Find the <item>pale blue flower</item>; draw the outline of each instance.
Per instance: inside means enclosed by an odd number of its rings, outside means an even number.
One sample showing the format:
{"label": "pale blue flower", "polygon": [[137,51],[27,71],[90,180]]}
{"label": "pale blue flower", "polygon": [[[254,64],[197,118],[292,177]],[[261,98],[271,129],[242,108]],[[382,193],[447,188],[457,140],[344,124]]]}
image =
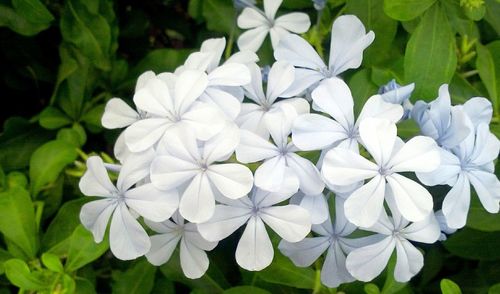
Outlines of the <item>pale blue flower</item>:
{"label": "pale blue flower", "polygon": [[319,11],[319,10],[323,10],[325,8],[326,4],[326,0],[312,0],[313,4],[315,9]]}
{"label": "pale blue flower", "polygon": [[397,104],[401,105],[404,109],[404,114],[402,119],[407,119],[410,113],[413,106],[409,99],[414,89],[415,85],[414,83],[404,86],[399,85],[394,79],[379,89],[379,93],[384,101],[389,102],[387,103]]}

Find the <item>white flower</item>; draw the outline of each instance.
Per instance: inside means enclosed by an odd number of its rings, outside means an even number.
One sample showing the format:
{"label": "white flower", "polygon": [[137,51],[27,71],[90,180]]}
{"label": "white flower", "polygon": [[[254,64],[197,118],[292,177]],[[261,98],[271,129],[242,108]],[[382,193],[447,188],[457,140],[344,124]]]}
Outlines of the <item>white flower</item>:
{"label": "white flower", "polygon": [[100,157],[92,156],[87,161],[87,170],[79,183],[80,189],[84,195],[102,197],[103,199],[90,202],[83,206],[80,213],[80,219],[85,228],[91,231],[97,243],[102,241],[108,222],[111,217],[110,234],[110,249],[116,257],[123,260],[134,259],[147,253],[151,247],[148,235],[131,213],[130,209],[147,219],[154,221],[162,221],[169,218],[178,207],[178,195],[175,190],[165,191],[158,190],[150,183],[130,188],[135,184],[147,177],[148,169],[143,167],[150,162],[141,157],[130,157],[125,165],[121,168],[116,187],[111,181]]}
{"label": "white flower", "polygon": [[291,193],[275,193],[255,189],[250,197],[244,197],[237,200],[221,200],[224,204],[217,205],[212,219],[205,223],[198,224],[198,230],[205,239],[212,241],[219,241],[229,236],[240,227],[246,224],[246,227],[238,243],[236,251],[236,261],[242,268],[253,271],[261,270],[268,266],[272,261],[274,254],[273,246],[264,225],[266,224],[282,238],[290,242],[297,242],[303,239],[310,231],[311,225],[309,213],[304,209],[295,205],[273,206],[291,197]]}
{"label": "white flower", "polygon": [[205,251],[209,251],[216,247],[218,242],[210,242],[204,239],[199,233],[195,224],[191,223],[185,223],[183,218],[176,212],[172,217],[172,221],[168,220],[158,223],[146,221],[146,224],[156,232],[159,233],[151,237],[151,249],[146,255],[147,260],[155,266],[159,266],[167,262],[170,258],[180,241],[180,261],[181,267],[185,276],[191,279],[197,279],[204,275],[209,266],[209,260]]}
{"label": "white flower", "polygon": [[240,35],[237,42],[240,50],[248,50],[256,52],[262,44],[268,33],[270,34],[273,48],[276,48],[281,38],[291,32],[299,34],[304,33],[310,28],[310,21],[308,15],[304,13],[300,13],[296,12],[283,15],[275,19],[276,13],[283,0],[264,0],[264,11],[254,7],[245,7],[237,20],[238,27],[242,29],[251,29]]}
{"label": "white flower", "polygon": [[421,221],[432,211],[433,203],[431,194],[420,184],[398,173],[403,172],[427,172],[435,170],[440,164],[439,150],[435,142],[430,137],[416,136],[405,143],[397,137],[395,124],[387,120],[368,118],[362,121],[359,128],[360,136],[364,146],[376,162],[374,163],[351,150],[337,147],[330,150],[325,156],[322,168],[322,175],[328,185],[351,185],[366,179],[372,179],[353,192],[347,199],[345,203],[345,211],[347,219],[358,226],[369,227],[376,222],[383,210],[384,196],[389,189],[395,194],[395,202],[397,208],[404,218],[411,221]]}
{"label": "white flower", "polygon": [[326,78],[336,76],[349,69],[356,68],[361,65],[364,50],[374,41],[374,33],[371,31],[367,33],[361,21],[355,15],[344,15],[337,18],[332,25],[329,65],[327,66],[309,43],[302,38],[296,35],[290,34],[282,38],[274,53],[276,60],[281,61],[286,61],[292,64],[296,67],[296,79],[295,86],[301,88],[307,88],[316,83]]}
{"label": "white flower", "polygon": [[[252,80],[251,84],[244,87],[246,96],[255,103],[243,103],[241,107],[241,112],[239,116],[236,120],[237,124],[242,128],[253,132],[266,139],[269,138],[269,132],[266,126],[265,121],[268,114],[276,110],[283,105],[287,104],[293,106],[298,114],[309,113],[309,104],[304,98],[291,98],[295,93],[288,93],[287,90],[294,83],[294,70],[293,66],[285,62],[275,62],[269,72],[266,93],[263,90],[261,69],[256,65],[250,65]],[[279,97],[284,98],[289,98],[276,102],[276,101]]]}
{"label": "white flower", "polygon": [[370,237],[374,240],[378,239],[375,243],[355,249],[348,254],[346,261],[346,267],[350,274],[360,281],[370,281],[381,273],[386,266],[395,248],[396,250],[396,264],[394,272],[394,277],[397,282],[407,282],[420,271],[423,265],[423,254],[413,245],[409,241],[413,241],[431,244],[437,241],[440,235],[440,228],[435,218],[433,213],[428,214],[425,219],[419,222],[415,222],[411,224],[401,216],[396,208],[390,204],[392,217],[388,217],[384,209],[378,222],[373,226],[364,230],[379,233]]}
{"label": "white flower", "polygon": [[324,194],[309,195],[299,192],[292,196],[290,200],[290,204],[294,204],[300,206],[308,211],[311,216],[311,224],[321,224],[327,220],[329,213],[329,209],[327,200]]}
{"label": "white flower", "polygon": [[343,205],[344,203],[342,198],[335,198],[335,222],[333,223],[328,214],[325,222],[320,225],[313,225],[311,230],[319,236],[304,239],[295,243],[288,242],[284,240],[280,242],[279,247],[280,251],[286,256],[290,258],[296,266],[303,267],[311,266],[326,250],[327,252],[321,271],[321,280],[323,284],[329,287],[337,287],[343,283],[351,282],[355,280],[347,270],[345,262],[347,254],[355,248],[366,245],[369,240],[365,238],[355,239],[351,239],[347,238],[357,227],[348,222],[343,213]]}
{"label": "white flower", "polygon": [[324,184],[316,167],[310,161],[295,154],[298,150],[293,144],[288,142],[288,137],[290,133],[291,123],[296,114],[294,108],[288,105],[283,105],[280,109],[267,116],[265,122],[273,140],[274,144],[251,132],[245,130],[241,130],[241,139],[240,143],[236,149],[236,156],[237,160],[243,163],[250,163],[265,160],[257,169],[255,173],[255,185],[262,189],[275,192],[282,191],[290,191],[294,193],[299,189],[306,194],[318,195],[324,190]]}
{"label": "white flower", "polygon": [[250,83],[251,79],[250,73],[246,65],[247,64],[258,62],[258,58],[255,53],[248,51],[241,51],[234,54],[223,64],[219,66],[220,61],[226,44],[225,38],[207,39],[202,43],[200,51],[191,54],[186,61],[183,66],[176,69],[175,74],[179,74],[188,69],[195,69],[205,71],[208,75],[208,85],[198,100],[215,106],[219,108],[226,114],[229,119],[234,120],[240,112],[241,104],[243,97],[243,89],[240,87]]}
{"label": "white flower", "polygon": [[167,73],[161,74],[147,82],[146,86],[134,94],[134,102],[138,108],[148,112],[148,117],[135,122],[125,130],[125,141],[129,149],[133,152],[140,152],[153,146],[164,137],[168,138],[175,129],[186,126],[195,131],[199,139],[206,140],[216,134],[224,127],[226,120],[219,110],[202,102],[196,101],[205,90],[208,84],[208,78],[204,72],[197,70],[186,70],[178,76]]}
{"label": "white flower", "polygon": [[315,108],[330,115],[334,120],[319,114],[304,114],[299,116],[294,122],[292,130],[292,138],[295,145],[302,150],[323,150],[327,151],[335,146],[351,149],[356,152],[358,151],[359,131],[359,126],[362,121],[367,118],[383,118],[395,123],[403,116],[403,108],[399,105],[388,103],[383,100],[380,95],[374,95],[367,100],[356,121],[355,122],[353,109],[354,103],[353,98],[350,90],[346,83],[340,79],[335,77],[325,80],[311,93]]}
{"label": "white flower", "polygon": [[206,221],[212,217],[215,207],[215,195],[219,193],[226,197],[233,199],[245,196],[251,189],[253,185],[253,176],[251,172],[246,166],[235,163],[215,163],[227,160],[234,151],[239,141],[239,130],[235,125],[230,125],[218,135],[205,142],[198,142],[192,132],[188,129],[180,129],[178,133],[166,140],[162,147],[165,151],[159,150],[160,154],[153,162],[151,166],[151,181],[157,187],[164,190],[173,189],[182,189],[179,211],[184,218],[195,223]]}

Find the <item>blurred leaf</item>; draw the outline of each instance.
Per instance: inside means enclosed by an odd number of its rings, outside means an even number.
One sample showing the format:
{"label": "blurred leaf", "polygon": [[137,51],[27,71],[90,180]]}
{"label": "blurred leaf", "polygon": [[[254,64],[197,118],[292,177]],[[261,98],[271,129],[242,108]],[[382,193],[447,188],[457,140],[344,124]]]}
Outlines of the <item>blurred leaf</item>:
{"label": "blurred leaf", "polygon": [[383,8],[385,13],[396,20],[405,21],[413,19],[420,15],[424,12],[436,2],[436,0],[384,0]]}
{"label": "blurred leaf", "polygon": [[90,131],[96,131],[101,129],[102,128],[101,121],[102,116],[104,112],[105,104],[100,104],[87,111],[82,117],[82,121],[86,124]]}
{"label": "blurred leaf", "polygon": [[77,154],[75,147],[64,141],[58,140],[54,140],[43,145],[34,152],[30,161],[30,168],[31,192],[35,197],[42,188],[46,185],[55,181],[66,166],[76,160]]}
{"label": "blurred leaf", "polygon": [[442,279],[440,283],[440,288],[442,292],[442,294],[460,294],[462,293],[458,285],[451,280],[447,279]]}
{"label": "blurred leaf", "polygon": [[397,293],[406,287],[407,283],[405,283],[397,282],[394,277],[395,270],[396,264],[396,254],[393,253],[388,263],[388,265],[386,269],[386,276],[385,281],[383,287],[381,291],[382,294],[392,294]]}
{"label": "blurred leaf", "polygon": [[488,291],[488,294],[499,294],[500,292],[500,283],[496,284],[490,287]]}
{"label": "blurred leaf", "polygon": [[491,43],[486,46],[480,44],[476,45],[478,56],[476,60],[476,66],[479,72],[479,74],[484,84],[488,91],[489,97],[493,105],[494,116],[497,117],[499,113],[500,109],[500,41],[496,41]]}
{"label": "blurred leaf", "polygon": [[150,293],[153,288],[155,275],[156,271],[156,267],[150,264],[145,258],[141,258],[126,271],[124,272],[115,272],[113,275],[112,294],[135,294]]}
{"label": "blurred leaf", "polygon": [[486,211],[480,202],[477,197],[472,197],[468,215],[467,220],[467,227],[481,231],[490,232],[496,231],[500,231],[500,214],[498,213],[493,214]]}
{"label": "blurred leaf", "polygon": [[47,290],[50,286],[51,281],[38,272],[31,272],[27,264],[23,261],[19,259],[12,259],[5,262],[4,265],[7,278],[16,286],[22,289],[27,290]]}
{"label": "blurred leaf", "polygon": [[[27,258],[31,259],[35,257],[38,249],[38,234],[36,225],[34,208],[29,193],[24,189],[20,187],[13,187],[8,190],[0,193],[0,230],[3,234],[5,239],[7,239],[15,245],[19,247]],[[21,256],[16,256],[15,252],[11,252],[17,257],[23,257]]]}
{"label": "blurred leaf", "polygon": [[404,139],[409,139],[420,134],[420,128],[416,122],[412,119],[408,119],[397,123],[397,132],[398,136]]}
{"label": "blurred leaf", "polygon": [[406,48],[405,63],[405,78],[407,82],[415,82],[416,86],[412,96],[428,101],[436,97],[438,88],[444,83],[450,83],[457,64],[457,59],[455,51],[455,42],[448,22],[445,15],[438,5],[435,5],[425,13],[419,25],[415,31],[411,36]]}
{"label": "blurred leaf", "polygon": [[289,286],[302,289],[314,289],[315,283],[315,271],[310,268],[301,268],[296,266],[287,258],[278,252],[275,252],[275,256],[272,263],[265,269],[257,273],[258,277],[266,282]]}
{"label": "blurred leaf", "polygon": [[236,24],[234,18],[236,15],[232,1],[220,0],[203,0],[203,15],[207,23],[207,28],[214,31],[229,34],[236,29]]}
{"label": "blurred leaf", "polygon": [[266,290],[257,287],[249,286],[238,286],[236,287],[230,288],[225,290],[223,293],[226,294],[246,294],[250,293],[255,294],[270,294],[270,292]]}
{"label": "blurred leaf", "polygon": [[19,34],[26,36],[31,36],[35,35],[49,27],[50,23],[35,23],[31,22],[22,16],[12,8],[4,5],[0,4],[0,27],[5,26],[9,27],[10,29]]}
{"label": "blurred leaf", "polygon": [[498,244],[500,244],[500,232],[483,232],[468,228],[464,228],[451,236],[443,243],[446,249],[452,253],[465,259],[482,260],[493,260],[500,259],[500,250],[498,250]]}
{"label": "blurred leaf", "polygon": [[62,264],[58,256],[50,253],[43,253],[41,259],[44,266],[51,270],[55,272],[61,273],[65,272]]}
{"label": "blurred leaf", "polygon": [[41,128],[36,124],[29,123],[26,119],[18,117],[11,117],[4,123],[4,130],[0,137],[0,164],[5,171],[24,168],[28,165],[32,154],[38,147],[51,138],[51,133]]}
{"label": "blurred leaf", "polygon": [[380,291],[377,285],[373,283],[368,283],[364,285],[364,292],[367,294],[379,294],[380,292]]}
{"label": "blurred leaf", "polygon": [[54,20],[53,16],[42,3],[38,0],[12,0],[12,4],[15,10],[19,15],[27,20],[32,23],[37,24],[49,26],[47,25]]}
{"label": "blurred leaf", "polygon": [[40,116],[39,121],[41,126],[47,129],[58,129],[66,125],[71,124],[71,119],[57,108],[51,106],[47,106],[40,114]]}
{"label": "blurred leaf", "polygon": [[92,294],[96,293],[94,285],[91,282],[86,279],[80,277],[76,277],[75,280],[75,294]]}
{"label": "blurred leaf", "polygon": [[5,271],[4,264],[4,262],[13,258],[13,257],[9,252],[5,250],[0,248],[0,275],[3,275]]}
{"label": "blurred leaf", "polygon": [[203,5],[204,1],[202,0],[189,0],[188,8],[188,12],[191,17],[197,21],[201,21],[203,18]]}
{"label": "blurred leaf", "polygon": [[365,103],[367,99],[378,92],[378,88],[371,80],[371,71],[368,69],[362,69],[364,70],[357,71],[351,78],[348,82],[349,87],[351,90],[354,101],[354,106],[355,114],[359,114]]}
{"label": "blurred leaf", "polygon": [[500,14],[500,2],[497,0],[485,0],[486,10],[485,19],[493,28],[496,31],[497,35],[500,35],[500,17],[497,16]]}
{"label": "blurred leaf", "polygon": [[57,134],[57,140],[59,140],[67,142],[74,146],[79,148],[85,144],[87,138],[86,135],[85,130],[79,124],[75,124],[70,128],[64,128],[59,130]]}
{"label": "blurred leaf", "polygon": [[467,17],[472,20],[477,21],[481,20],[484,16],[486,11],[486,8],[483,2],[479,6],[475,7],[470,7],[466,5],[464,5],[463,9]]}
{"label": "blurred leaf", "polygon": [[449,91],[451,96],[451,100],[453,104],[462,104],[472,97],[482,96],[480,92],[475,88],[465,79],[458,74],[455,74],[449,86]]}
{"label": "blurred leaf", "polygon": [[65,267],[66,271],[71,272],[75,271],[80,268],[88,264],[97,259],[108,250],[109,246],[108,239],[106,236],[101,243],[95,243],[94,239],[92,234],[81,225],[78,225],[72,234],[70,238],[68,243],[69,247],[67,249],[67,258],[65,263]]}

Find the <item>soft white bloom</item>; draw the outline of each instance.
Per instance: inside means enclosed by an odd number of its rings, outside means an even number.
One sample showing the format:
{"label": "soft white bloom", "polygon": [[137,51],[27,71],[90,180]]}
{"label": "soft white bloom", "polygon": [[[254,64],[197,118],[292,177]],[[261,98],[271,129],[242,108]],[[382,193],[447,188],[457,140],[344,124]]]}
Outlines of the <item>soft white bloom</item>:
{"label": "soft white bloom", "polygon": [[151,236],[151,249],[146,255],[147,260],[155,266],[159,266],[167,262],[170,258],[180,241],[180,261],[181,267],[185,276],[191,279],[197,279],[204,275],[209,266],[209,260],[205,251],[210,251],[216,247],[218,242],[211,242],[204,239],[199,233],[195,224],[191,223],[186,223],[179,213],[175,213],[172,217],[172,221],[168,220],[161,222],[156,222],[146,221],[146,224],[158,234]]}
{"label": "soft white bloom", "polygon": [[262,189],[275,192],[280,191],[290,191],[294,193],[299,189],[306,194],[318,195],[324,190],[324,184],[316,167],[310,161],[295,154],[298,150],[293,143],[287,141],[290,133],[293,119],[296,115],[294,108],[288,105],[284,105],[279,109],[266,117],[265,121],[274,143],[272,143],[256,134],[246,130],[241,130],[241,139],[240,143],[236,149],[236,156],[237,160],[243,163],[250,163],[264,161],[255,172],[255,185]]}
{"label": "soft white bloom", "polygon": [[237,20],[237,24],[240,29],[250,29],[239,36],[237,43],[240,50],[248,50],[256,52],[261,46],[267,35],[270,34],[272,44],[273,48],[276,48],[281,38],[291,32],[299,34],[304,33],[309,29],[310,25],[308,14],[296,12],[283,15],[279,17],[275,18],[278,9],[283,0],[263,0],[264,11],[254,7],[245,7]]}
{"label": "soft white bloom", "polygon": [[274,254],[273,246],[266,230],[264,223],[266,224],[283,239],[290,242],[297,242],[301,240],[310,232],[311,226],[309,213],[304,209],[295,205],[274,206],[290,197],[291,193],[274,193],[258,189],[254,189],[251,197],[244,197],[237,200],[220,199],[223,204],[217,205],[212,219],[205,223],[198,224],[198,230],[205,239],[212,241],[219,241],[229,236],[240,227],[246,224],[245,229],[238,243],[235,255],[237,262],[242,268],[253,271],[261,270],[268,266],[272,261]]}
{"label": "soft white bloom", "polygon": [[243,97],[243,91],[241,87],[250,83],[251,79],[250,72],[246,65],[257,62],[258,58],[256,54],[250,51],[240,51],[231,56],[224,64],[220,65],[220,61],[225,48],[226,42],[225,38],[216,38],[206,40],[202,43],[200,51],[191,54],[187,59],[183,66],[176,69],[175,74],[179,74],[184,71],[190,69],[195,69],[205,71],[208,76],[208,84],[205,90],[200,96],[199,100],[215,106],[222,110],[226,114],[229,119],[234,120],[240,112],[241,104]]}
{"label": "soft white bloom", "polygon": [[352,185],[366,179],[371,179],[351,194],[345,202],[345,213],[349,221],[359,226],[368,227],[374,224],[382,213],[385,193],[390,189],[395,195],[395,202],[397,208],[404,218],[411,221],[421,221],[432,211],[433,203],[431,194],[420,184],[400,174],[402,172],[429,172],[435,170],[440,164],[439,150],[435,142],[430,137],[416,136],[405,143],[397,137],[397,129],[394,123],[387,120],[368,118],[362,121],[359,128],[360,136],[364,146],[376,162],[374,163],[349,149],[336,147],[330,150],[325,156],[322,168],[322,175],[328,185]]}
{"label": "soft white bloom", "polygon": [[394,250],[396,250],[396,264],[394,272],[394,277],[397,282],[407,282],[421,270],[424,261],[422,253],[413,245],[408,241],[413,241],[431,244],[437,241],[440,235],[440,228],[435,218],[433,213],[428,214],[422,221],[416,222],[411,224],[401,216],[396,208],[390,204],[392,217],[388,217],[384,209],[378,222],[374,226],[364,229],[378,234],[371,236],[376,242],[372,244],[355,249],[348,254],[346,261],[346,267],[350,274],[360,281],[370,281],[379,275],[385,268]]}
{"label": "soft white bloom", "polygon": [[435,213],[436,220],[437,220],[440,227],[441,233],[439,239],[439,241],[445,241],[447,238],[446,234],[447,235],[452,234],[456,232],[456,229],[453,229],[449,227],[448,226],[446,219],[442,211],[443,210],[440,210],[436,212]]}
{"label": "soft white bloom", "polygon": [[429,186],[444,184],[450,185],[452,188],[447,194],[442,205],[442,211],[447,222],[448,227],[454,229],[462,228],[466,223],[467,215],[469,210],[471,193],[469,185],[473,186],[484,208],[491,213],[499,213],[500,191],[500,182],[494,172],[494,165],[493,161],[498,158],[500,147],[500,141],[489,131],[488,124],[484,123],[480,123],[475,130],[471,121],[467,118],[467,128],[474,130],[457,146],[448,151],[441,149],[441,164],[435,171],[428,173],[417,173],[419,180],[423,183]]}
{"label": "soft white bloom", "polygon": [[353,15],[344,15],[337,18],[332,25],[329,63],[328,67],[310,44],[302,38],[296,35],[290,34],[282,38],[274,53],[276,60],[281,61],[286,61],[292,64],[296,67],[296,79],[295,86],[304,89],[326,78],[337,76],[346,70],[359,67],[361,64],[363,56],[363,51],[374,41],[374,35],[373,31],[366,33],[365,28],[359,19]]}
{"label": "soft white bloom", "polygon": [[395,123],[403,116],[403,109],[400,105],[384,102],[380,95],[374,95],[367,100],[356,121],[353,108],[354,104],[352,95],[350,90],[346,83],[340,79],[335,77],[327,79],[318,86],[312,93],[315,108],[328,114],[333,120],[325,116],[318,114],[304,114],[299,116],[294,122],[292,130],[292,138],[295,145],[302,150],[323,150],[327,151],[335,146],[350,149],[358,153],[359,131],[359,126],[362,121],[367,118],[377,118],[386,119]]}
{"label": "soft white bloom", "polygon": [[311,266],[326,250],[327,252],[321,271],[321,280],[323,284],[329,287],[337,287],[343,283],[351,282],[355,280],[347,270],[345,262],[347,254],[355,248],[365,246],[371,238],[350,239],[346,238],[357,228],[344,217],[343,208],[344,203],[342,198],[335,198],[335,221],[333,224],[329,214],[326,221],[320,225],[313,225],[311,230],[319,236],[307,238],[295,243],[288,242],[284,240],[280,242],[279,247],[280,251],[286,256],[290,258],[296,266],[303,267]]}
{"label": "soft white bloom", "polygon": [[151,166],[151,181],[158,188],[163,190],[178,189],[182,190],[179,210],[180,214],[189,221],[197,223],[206,221],[212,217],[215,207],[215,194],[219,193],[226,197],[233,199],[245,196],[251,189],[253,185],[253,176],[248,167],[235,163],[216,163],[227,160],[234,151],[239,141],[239,130],[235,125],[230,125],[219,134],[204,142],[199,142],[190,129],[180,129],[178,133],[166,140],[159,151],[161,155],[154,160]]}
{"label": "soft white bloom", "polygon": [[130,157],[120,170],[116,187],[110,180],[102,160],[94,155],[87,160],[87,170],[79,183],[79,187],[84,195],[102,197],[103,199],[90,202],[83,206],[80,213],[80,219],[85,228],[91,231],[96,242],[101,242],[105,233],[109,219],[111,218],[110,233],[110,249],[116,257],[123,260],[134,259],[147,253],[150,248],[150,241],[147,234],[133,215],[132,211],[152,221],[162,221],[169,218],[178,207],[178,195],[175,190],[165,191],[158,190],[151,183],[130,188],[135,184],[147,177],[148,168],[143,167],[150,162],[141,157]]}
{"label": "soft white bloom", "polygon": [[299,192],[292,196],[290,200],[290,204],[294,204],[300,206],[308,211],[311,216],[311,224],[320,224],[324,223],[327,219],[329,214],[329,209],[327,199],[324,194],[308,195],[301,192]]}
{"label": "soft white bloom", "polygon": [[177,76],[165,72],[148,81],[145,86],[135,93],[134,102],[138,108],[148,112],[148,117],[135,122],[125,130],[125,141],[129,149],[133,152],[140,152],[153,146],[163,138],[168,138],[178,128],[186,126],[194,131],[199,139],[206,140],[219,132],[226,124],[225,118],[218,109],[197,100],[205,90],[208,84],[207,74],[199,70],[186,70]]}
{"label": "soft white bloom", "polygon": [[[309,113],[309,103],[304,98],[289,98],[298,93],[292,93],[286,91],[291,87],[294,81],[295,75],[295,71],[293,66],[285,62],[275,62],[269,72],[267,83],[266,94],[263,90],[261,69],[256,65],[250,65],[252,80],[251,84],[244,87],[246,96],[255,103],[243,103],[241,106],[241,112],[239,116],[236,120],[237,124],[242,128],[253,132],[266,139],[269,138],[269,132],[265,123],[267,115],[273,112],[285,104],[293,106],[298,114]],[[280,101],[275,101],[279,98],[288,98]]]}

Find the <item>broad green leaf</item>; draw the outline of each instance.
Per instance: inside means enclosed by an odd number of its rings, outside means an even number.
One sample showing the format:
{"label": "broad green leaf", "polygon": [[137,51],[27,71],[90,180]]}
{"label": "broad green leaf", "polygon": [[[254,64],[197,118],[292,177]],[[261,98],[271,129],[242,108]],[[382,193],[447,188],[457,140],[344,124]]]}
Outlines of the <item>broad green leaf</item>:
{"label": "broad green leaf", "polygon": [[65,272],[62,264],[58,256],[50,253],[43,253],[41,257],[42,262],[44,266],[51,270],[55,272],[61,273]]}
{"label": "broad green leaf", "polygon": [[482,96],[482,94],[475,88],[465,79],[458,74],[455,74],[449,86],[449,89],[451,97],[452,104],[462,104],[472,97]]}
{"label": "broad green leaf", "polygon": [[204,1],[202,0],[189,0],[188,8],[188,12],[191,17],[197,21],[201,21],[203,18],[203,5]]}
{"label": "broad green leaf", "polygon": [[488,91],[489,97],[493,105],[494,116],[498,117],[500,109],[500,41],[495,41],[485,46],[479,44],[476,46],[477,50],[478,56],[476,60],[476,66],[479,72],[480,77]]}
{"label": "broad green leaf", "polygon": [[498,250],[498,245],[500,242],[500,231],[492,232],[484,232],[468,228],[465,228],[450,236],[444,243],[445,248],[452,253],[465,259],[480,260],[495,260],[500,259],[500,250]]}
{"label": "broad green leaf", "polygon": [[80,277],[76,277],[75,280],[75,294],[92,294],[96,293],[94,285],[88,280]]}
{"label": "broad green leaf", "polygon": [[364,285],[364,290],[366,294],[380,294],[380,290],[376,284],[372,283],[368,283]]}
{"label": "broad green leaf", "polygon": [[15,10],[19,15],[27,20],[32,23],[36,24],[47,25],[54,20],[53,16],[47,9],[41,1],[37,0],[12,0],[12,4]]}
{"label": "broad green leaf", "polygon": [[393,253],[389,261],[386,271],[386,276],[385,281],[383,287],[381,291],[381,294],[393,294],[397,293],[406,287],[407,283],[403,283],[399,282],[396,281],[394,275],[396,263],[396,254]]}
{"label": "broad green leaf", "polygon": [[33,23],[29,21],[14,10],[13,8],[0,4],[0,27],[4,26],[8,27],[13,31],[19,34],[26,36],[31,36],[35,35],[49,27],[50,23]]}
{"label": "broad green leaf", "polygon": [[27,264],[23,260],[17,259],[12,259],[5,262],[4,264],[6,275],[10,282],[16,286],[22,289],[27,290],[46,290],[50,287],[51,281],[38,272],[31,272]]}
{"label": "broad green leaf", "polygon": [[28,166],[31,155],[38,147],[47,141],[52,137],[51,133],[39,127],[38,124],[29,123],[26,119],[17,117],[11,117],[5,122],[3,132],[0,136],[0,164],[5,171],[9,171],[15,169],[21,169]]}
{"label": "broad green leaf", "polygon": [[485,0],[486,10],[485,19],[493,28],[497,34],[498,35],[500,35],[500,19],[498,16],[500,13],[500,2],[497,0]]}
{"label": "broad green leaf", "polygon": [[408,119],[397,123],[397,132],[398,136],[404,139],[409,139],[420,134],[420,128],[416,122],[412,119]]}
{"label": "broad green leaf", "polygon": [[405,21],[413,19],[420,15],[432,6],[437,0],[384,0],[383,8],[385,13],[396,20]]}
{"label": "broad green leaf", "polygon": [[43,145],[34,152],[30,161],[30,169],[31,191],[33,195],[37,195],[44,187],[46,185],[55,181],[66,166],[76,160],[77,154],[75,147],[64,141],[58,140],[54,140]]}
{"label": "broad green leaf", "polygon": [[364,104],[368,98],[377,93],[378,89],[376,85],[371,81],[371,71],[368,69],[364,69],[355,73],[348,82],[349,87],[351,90],[354,101],[354,109],[356,114],[359,114]]}
{"label": "broad green leaf", "polygon": [[468,215],[467,220],[467,227],[481,231],[490,232],[496,231],[500,231],[500,214],[498,213],[493,214],[486,211],[480,202],[477,197],[472,197]]}
{"label": "broad green leaf", "polygon": [[232,1],[218,0],[203,0],[203,15],[207,23],[207,28],[210,30],[219,32],[229,34],[236,29],[235,17],[236,15]]}
{"label": "broad green leaf", "polygon": [[284,0],[281,7],[288,9],[292,9],[294,10],[308,8],[312,7],[312,1],[306,0]]}
{"label": "broad green leaf", "polygon": [[442,294],[460,294],[462,293],[459,286],[456,283],[449,279],[442,279],[440,283],[440,287]]}
{"label": "broad green leaf", "polygon": [[49,106],[43,110],[40,114],[40,116],[39,121],[41,126],[47,129],[58,129],[64,126],[71,124],[71,119],[65,114],[55,107]]}
{"label": "broad green leaf", "polygon": [[415,82],[415,90],[412,96],[418,98],[428,101],[437,97],[438,88],[444,83],[449,83],[453,76],[457,63],[457,59],[455,51],[455,43],[451,29],[446,17],[440,6],[436,4],[425,13],[419,25],[415,31],[411,36],[406,48],[405,59],[404,63],[405,69],[405,80],[408,82]]}
{"label": "broad green leaf", "polygon": [[150,293],[153,288],[156,270],[156,267],[152,265],[144,258],[142,258],[132,265],[127,271],[123,272],[115,272],[113,275],[112,294],[135,294]]}
{"label": "broad green leaf", "polygon": [[102,116],[104,112],[105,104],[101,104],[94,107],[85,113],[82,117],[82,122],[84,122],[91,132],[92,131],[96,131],[102,129],[101,120]]}
{"label": "broad green leaf", "polygon": [[479,6],[475,7],[470,7],[466,5],[463,6],[463,9],[467,17],[474,21],[478,21],[482,19],[484,17],[486,10],[486,8],[483,1],[483,3],[479,3]]}
{"label": "broad green leaf", "polygon": [[[25,256],[30,259],[35,257],[38,247],[38,234],[36,225],[34,208],[29,193],[24,189],[20,187],[13,187],[8,190],[0,193],[0,230],[5,238],[21,249]],[[24,256],[15,256],[19,258]]]}
{"label": "broad green leaf", "polygon": [[4,262],[13,258],[13,257],[9,252],[5,250],[0,248],[0,275],[1,275],[5,272],[4,263]]}
{"label": "broad green leaf", "polygon": [[287,258],[278,252],[275,252],[275,256],[273,262],[267,268],[257,273],[258,277],[266,282],[289,286],[302,289],[314,289],[316,272],[310,268],[301,268],[296,266]]}
{"label": "broad green leaf", "polygon": [[270,292],[264,289],[252,286],[239,286],[231,288],[225,290],[223,293],[226,294],[246,294],[250,293],[255,294],[270,294]]}
{"label": "broad green leaf", "polygon": [[6,180],[7,188],[15,187],[19,187],[23,189],[28,189],[28,181],[27,177],[23,172],[17,171],[11,171],[7,176]]}
{"label": "broad green leaf", "polygon": [[376,37],[374,41],[364,52],[363,62],[367,65],[380,64],[386,59],[392,57],[393,55],[390,49],[396,34],[397,26],[397,22],[384,14],[383,9],[383,0],[368,0],[364,1],[354,0],[348,0],[346,6],[347,13],[356,15],[364,24],[367,30],[373,30]]}
{"label": "broad green leaf", "polygon": [[74,146],[79,148],[85,144],[87,137],[84,129],[79,124],[75,124],[70,128],[64,128],[59,130],[57,134],[57,140],[59,140],[67,142]]}
{"label": "broad green leaf", "polygon": [[75,271],[98,258],[108,250],[109,246],[108,238],[106,236],[101,243],[95,243],[94,239],[92,234],[81,225],[79,225],[74,231],[71,236],[68,243],[68,251],[65,266],[66,271],[69,272]]}

